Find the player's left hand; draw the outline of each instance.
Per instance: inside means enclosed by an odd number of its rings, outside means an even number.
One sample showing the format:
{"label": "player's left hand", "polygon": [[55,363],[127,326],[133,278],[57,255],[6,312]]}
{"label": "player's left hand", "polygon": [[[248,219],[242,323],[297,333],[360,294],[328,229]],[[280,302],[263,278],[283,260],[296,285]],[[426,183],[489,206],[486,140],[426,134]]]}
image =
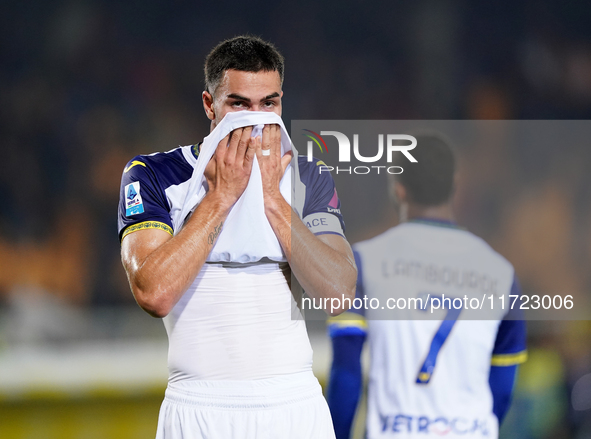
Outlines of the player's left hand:
{"label": "player's left hand", "polygon": [[276,202],[284,201],[283,197],[280,192],[279,184],[292,158],[292,152],[290,151],[281,156],[281,131],[280,126],[276,124],[265,125],[262,132],[262,139],[257,137],[255,143],[255,150],[262,177],[263,192],[265,203],[265,207]]}

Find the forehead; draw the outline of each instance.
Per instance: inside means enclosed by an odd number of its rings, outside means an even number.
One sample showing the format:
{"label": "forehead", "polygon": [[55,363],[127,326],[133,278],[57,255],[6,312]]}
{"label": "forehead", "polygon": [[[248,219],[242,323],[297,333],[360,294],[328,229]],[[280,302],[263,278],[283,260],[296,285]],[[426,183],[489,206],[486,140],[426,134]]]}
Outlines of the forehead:
{"label": "forehead", "polygon": [[257,97],[262,97],[281,92],[281,81],[278,71],[269,71],[249,72],[234,70],[226,70],[216,91],[216,95],[222,97],[231,94],[236,94],[253,99]]}

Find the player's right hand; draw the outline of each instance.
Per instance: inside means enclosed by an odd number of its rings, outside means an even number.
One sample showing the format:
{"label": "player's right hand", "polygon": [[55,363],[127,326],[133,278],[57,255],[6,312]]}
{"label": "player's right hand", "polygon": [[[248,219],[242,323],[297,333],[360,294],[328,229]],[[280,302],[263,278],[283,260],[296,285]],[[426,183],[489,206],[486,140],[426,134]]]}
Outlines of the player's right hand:
{"label": "player's right hand", "polygon": [[209,187],[208,194],[218,197],[224,206],[229,208],[235,203],[245,190],[249,180],[255,153],[255,139],[251,138],[252,126],[240,128],[233,131],[220,141],[213,156],[206,167],[204,174]]}

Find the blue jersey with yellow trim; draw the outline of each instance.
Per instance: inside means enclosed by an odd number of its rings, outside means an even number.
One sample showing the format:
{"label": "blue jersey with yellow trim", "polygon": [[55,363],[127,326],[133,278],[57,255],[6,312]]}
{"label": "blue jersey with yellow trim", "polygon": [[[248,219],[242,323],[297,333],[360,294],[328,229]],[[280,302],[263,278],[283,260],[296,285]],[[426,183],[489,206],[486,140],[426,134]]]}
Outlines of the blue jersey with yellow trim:
{"label": "blue jersey with yellow trim", "polygon": [[[439,309],[440,320],[424,320],[424,310],[405,311],[406,320],[377,320],[383,316],[379,311],[365,308],[355,309],[329,321],[329,332],[332,337],[368,335],[371,364],[369,375],[367,430],[367,439],[442,436],[450,438],[469,437],[497,438],[498,422],[493,412],[493,399],[489,382],[491,366],[511,366],[526,360],[524,321],[506,319],[507,310],[497,306],[496,315],[487,314],[487,320],[454,320],[460,316],[448,316],[449,310]],[[378,299],[381,306],[390,298],[418,298],[426,295],[469,298],[492,294],[505,296],[505,305],[511,294],[520,294],[513,267],[480,238],[447,222],[417,221],[402,224],[372,239],[353,245],[358,269],[357,298]]]}
{"label": "blue jersey with yellow trim", "polygon": [[[185,199],[199,151],[199,145],[189,145],[166,152],[134,157],[124,169],[121,182],[119,208],[118,227],[120,240],[130,233],[145,229],[160,229],[173,235],[176,228],[182,227],[183,219],[175,224],[175,213],[178,213]],[[305,193],[302,214],[303,221],[314,234],[344,234],[345,225],[340,210],[340,203],[333,180],[329,173],[318,173],[318,159],[308,163],[305,157],[298,157],[298,165],[301,184]]]}

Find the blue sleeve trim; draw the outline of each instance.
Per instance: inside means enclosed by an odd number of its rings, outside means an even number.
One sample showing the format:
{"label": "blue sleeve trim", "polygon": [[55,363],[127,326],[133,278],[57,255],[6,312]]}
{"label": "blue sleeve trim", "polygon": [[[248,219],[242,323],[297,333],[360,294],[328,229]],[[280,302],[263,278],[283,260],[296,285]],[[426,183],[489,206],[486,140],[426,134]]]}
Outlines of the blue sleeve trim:
{"label": "blue sleeve trim", "polygon": [[[509,308],[504,318],[506,320],[524,320],[524,311],[518,306],[514,306],[513,308]],[[521,287],[519,282],[516,276],[514,274],[513,282],[509,294],[515,296],[521,296],[522,294]],[[521,300],[520,299],[515,302],[520,304]]]}
{"label": "blue sleeve trim", "polygon": [[[510,354],[518,354],[526,351],[526,325],[525,321],[521,319],[517,320],[505,318],[500,324],[498,329],[494,347],[492,352],[494,356]],[[520,294],[520,288],[517,278],[514,278],[511,294]]]}
{"label": "blue sleeve trim", "polygon": [[315,158],[312,162],[308,162],[305,157],[299,155],[298,161],[301,182],[306,186],[306,195],[303,210],[303,217],[316,213],[329,213],[335,216],[339,220],[342,230],[346,230],[345,224],[341,212],[341,204],[336,189],[334,181],[330,173],[322,173],[318,172],[318,164],[322,162]]}

